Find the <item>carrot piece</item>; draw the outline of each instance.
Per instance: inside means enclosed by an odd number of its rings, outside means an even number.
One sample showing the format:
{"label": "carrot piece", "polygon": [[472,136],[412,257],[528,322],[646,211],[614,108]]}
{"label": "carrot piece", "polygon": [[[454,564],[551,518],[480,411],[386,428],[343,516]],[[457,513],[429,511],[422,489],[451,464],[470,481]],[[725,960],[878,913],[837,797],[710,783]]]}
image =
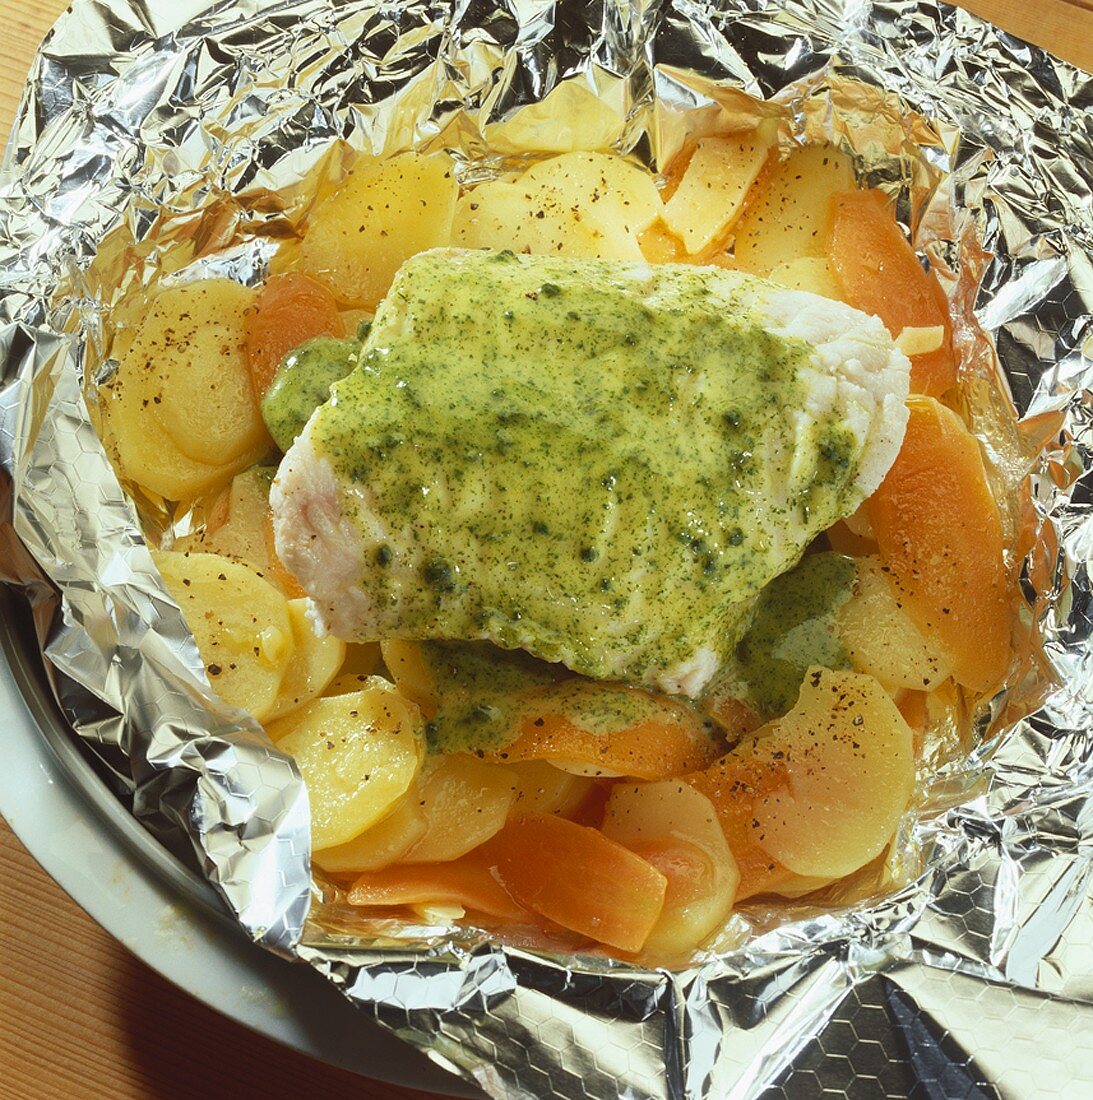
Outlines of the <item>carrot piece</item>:
{"label": "carrot piece", "polygon": [[487,755],[496,760],[511,761],[539,759],[579,765],[600,774],[664,780],[701,767],[721,751],[700,716],[682,703],[622,685],[572,679],[527,692],[522,708],[518,736],[512,743]]}
{"label": "carrot piece", "polygon": [[355,906],[397,907],[422,904],[437,905],[456,905],[509,922],[528,922],[530,913],[513,898],[492,873],[488,861],[479,849],[455,860],[441,863],[404,864],[364,873],[355,880],[347,894],[348,903]]}
{"label": "carrot piece", "polygon": [[519,902],[557,924],[624,951],[639,951],[662,912],[667,886],[666,877],[645,860],[598,831],[551,815],[535,815],[511,822],[487,845],[499,879]]}
{"label": "carrot piece", "polygon": [[256,397],[260,400],[273,381],[279,363],[286,354],[305,341],[320,336],[345,337],[345,328],[335,300],[329,289],[311,277],[298,271],[271,276],[260,288],[252,308],[247,311],[245,321],[246,351],[251,380]]}
{"label": "carrot piece", "polygon": [[789,787],[789,775],[783,761],[768,759],[739,750],[721,758],[702,771],[683,777],[685,781],[707,797],[714,807],[741,876],[735,897],[738,902],[758,894],[775,890],[794,878],[793,874],[766,851],[758,841],[754,809],[757,802],[771,793]]}
{"label": "carrot piece", "polygon": [[1011,616],[1000,514],[989,488],[979,444],[955,413],[928,397],[912,397],[908,402],[910,417],[902,447],[884,481],[868,501],[868,512],[890,582],[898,589],[907,612],[922,633],[937,640],[953,662],[955,680],[973,691],[987,691],[999,682],[1008,666],[1011,650]]}
{"label": "carrot piece", "polygon": [[940,349],[911,357],[911,392],[939,396],[956,383],[956,369],[952,346],[952,328],[945,296],[933,273],[925,272],[892,213],[883,192],[875,190],[855,190],[837,194],[833,201],[833,216],[828,243],[831,262],[847,303],[867,313],[878,315],[895,338],[904,328],[942,326],[945,332]]}

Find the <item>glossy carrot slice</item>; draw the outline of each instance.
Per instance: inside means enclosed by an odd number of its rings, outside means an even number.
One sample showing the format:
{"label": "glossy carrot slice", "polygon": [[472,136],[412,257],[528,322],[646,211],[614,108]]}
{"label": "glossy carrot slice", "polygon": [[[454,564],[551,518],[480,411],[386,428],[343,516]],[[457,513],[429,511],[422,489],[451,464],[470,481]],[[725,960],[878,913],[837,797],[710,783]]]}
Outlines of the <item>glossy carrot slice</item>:
{"label": "glossy carrot slice", "polygon": [[448,862],[390,866],[379,871],[367,872],[356,879],[346,895],[349,904],[356,906],[400,907],[414,905],[455,905],[507,921],[527,922],[530,915],[499,882],[480,850]]}
{"label": "glossy carrot slice", "polygon": [[759,829],[754,813],[756,803],[771,792],[789,789],[789,776],[783,761],[766,758],[760,753],[749,753],[746,748],[726,755],[702,771],[684,777],[685,781],[707,797],[714,806],[740,876],[735,899],[740,901],[760,893],[776,891],[780,885],[791,880],[794,876],[761,846],[758,839]]}
{"label": "glossy carrot slice", "polygon": [[512,822],[486,846],[498,877],[517,901],[559,925],[624,951],[639,951],[662,913],[668,880],[648,862],[596,830],[550,815],[535,815]]}
{"label": "glossy carrot slice", "polygon": [[1011,655],[1011,616],[1000,513],[991,494],[978,442],[955,413],[928,397],[909,399],[910,418],[901,451],[882,484],[868,501],[868,512],[889,579],[898,590],[906,610],[924,636],[937,639],[944,652],[952,658],[956,680],[973,691],[987,691],[1002,679]]}
{"label": "glossy carrot slice", "polygon": [[874,190],[852,190],[835,195],[829,241],[830,260],[847,303],[863,311],[880,317],[894,338],[905,328],[942,326],[944,334],[940,349],[912,357],[911,392],[939,396],[956,383],[956,371],[951,338],[952,330],[946,298],[934,275],[925,272],[881,191]]}
{"label": "glossy carrot slice", "polygon": [[271,276],[260,288],[253,306],[246,314],[245,333],[248,365],[252,384],[256,397],[261,399],[271,384],[281,359],[290,351],[305,341],[320,336],[345,337],[345,328],[335,300],[329,289],[311,277],[298,271]]}
{"label": "glossy carrot slice", "polygon": [[655,779],[669,778],[702,767],[722,750],[699,715],[682,703],[630,687],[575,678],[526,693],[516,740],[491,754],[494,759],[511,761],[541,759],[588,774]]}

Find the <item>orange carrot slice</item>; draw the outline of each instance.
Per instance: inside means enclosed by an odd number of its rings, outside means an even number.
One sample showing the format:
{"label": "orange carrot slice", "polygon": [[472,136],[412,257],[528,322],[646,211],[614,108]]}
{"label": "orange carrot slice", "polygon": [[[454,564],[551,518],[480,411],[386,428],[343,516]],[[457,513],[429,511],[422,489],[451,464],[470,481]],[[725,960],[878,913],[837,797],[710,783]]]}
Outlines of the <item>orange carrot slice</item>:
{"label": "orange carrot slice", "polygon": [[940,349],[912,357],[911,391],[939,397],[957,381],[951,338],[951,323],[945,296],[934,276],[925,272],[893,214],[882,191],[856,190],[837,194],[833,201],[833,217],[829,240],[830,259],[847,303],[865,312],[879,316],[894,338],[905,328],[942,326],[945,334]]}
{"label": "orange carrot slice", "polygon": [[898,589],[907,612],[922,633],[937,640],[953,662],[955,680],[973,691],[987,691],[999,682],[1008,666],[1011,650],[1011,618],[1000,515],[989,488],[979,445],[956,414],[928,397],[909,399],[910,417],[903,445],[885,480],[868,501],[868,512],[889,579]]}
{"label": "orange carrot slice", "polygon": [[751,753],[743,746],[716,761],[703,771],[683,777],[685,781],[707,797],[714,806],[740,875],[736,896],[737,902],[760,893],[773,891],[793,878],[793,874],[765,851],[757,839],[758,824],[753,813],[756,803],[769,793],[789,788],[789,774],[782,761],[765,758],[761,752]]}
{"label": "orange carrot slice", "polygon": [[248,365],[255,396],[260,400],[271,384],[281,359],[304,341],[321,336],[345,337],[345,328],[334,298],[329,288],[299,271],[271,276],[260,288],[253,306],[246,314],[245,333]]}
{"label": "orange carrot slice", "polygon": [[487,758],[509,761],[540,759],[589,774],[618,775],[646,779],[667,779],[702,767],[722,751],[700,716],[682,703],[622,685],[573,678],[526,693],[517,738],[502,749],[487,754]]}
{"label": "orange carrot slice", "polygon": [[535,815],[512,822],[487,845],[500,881],[519,902],[561,926],[623,951],[639,951],[656,923],[664,904],[668,880],[648,862],[598,831],[555,816]]}
{"label": "orange carrot slice", "polygon": [[346,893],[349,904],[357,906],[398,907],[414,905],[455,905],[507,921],[527,922],[530,915],[500,883],[478,850],[456,860],[442,863],[397,865],[360,875]]}

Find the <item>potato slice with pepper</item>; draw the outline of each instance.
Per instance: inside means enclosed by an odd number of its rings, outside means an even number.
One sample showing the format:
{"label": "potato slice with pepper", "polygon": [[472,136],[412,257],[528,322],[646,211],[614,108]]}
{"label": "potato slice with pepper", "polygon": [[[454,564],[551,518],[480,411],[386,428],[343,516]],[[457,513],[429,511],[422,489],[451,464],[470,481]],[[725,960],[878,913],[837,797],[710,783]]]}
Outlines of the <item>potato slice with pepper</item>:
{"label": "potato slice with pepper", "polygon": [[172,597],[176,600],[193,634],[213,688],[224,701],[247,710],[260,722],[272,714],[294,650],[293,630],[288,603],[283,595],[251,567],[216,554],[155,551],[152,556]]}
{"label": "potato slice with pepper", "polygon": [[748,198],[747,206],[736,223],[734,253],[737,266],[743,270],[765,276],[780,265],[797,261],[802,257],[824,257],[833,216],[832,196],[854,186],[853,168],[848,156],[829,146],[811,145],[794,148],[785,160],[776,166]]}
{"label": "potato slice with pepper", "polygon": [[418,791],[419,805],[426,819],[427,829],[419,841],[401,857],[407,863],[443,862],[458,858],[489,839],[504,826],[516,795],[515,779],[505,768],[484,763],[468,755],[454,754],[431,761],[422,776]]}
{"label": "potato slice with pepper", "polygon": [[328,873],[362,872],[377,871],[399,861],[402,856],[422,838],[427,830],[427,821],[416,796],[416,787],[411,787],[388,815],[356,837],[344,843],[314,853],[314,862]]}
{"label": "potato slice with pepper", "polygon": [[293,639],[293,652],[268,719],[279,718],[322,694],[337,674],[344,660],[346,644],[330,634],[320,639],[312,628],[306,613],[306,599],[295,599],[287,603]]}
{"label": "potato slice with pepper", "polygon": [[742,134],[700,139],[677,187],[664,207],[663,219],[667,229],[682,241],[689,256],[699,252],[732,226],[742,209],[749,189],[755,182],[768,159],[776,134],[772,127],[764,127]]}
{"label": "potato slice with pepper", "polygon": [[712,801],[741,872],[740,897],[797,885],[796,875],[810,879],[809,888],[855,871],[883,852],[909,802],[914,786],[914,735],[880,683],[862,673],[814,668],[807,673],[796,706],[786,715],[765,726],[705,770],[685,778]]}
{"label": "potato slice with pepper", "polygon": [[235,476],[210,513],[206,527],[203,531],[177,539],[173,549],[213,553],[241,560],[252,566],[290,599],[304,596],[303,590],[279,560],[274,545],[269,493],[271,481],[276,471],[272,467],[254,466]]}
{"label": "potato slice with pepper", "polygon": [[173,500],[190,500],[216,490],[240,470],[255,463],[272,445],[251,387],[245,349],[244,316],[254,291],[225,279],[211,279],[165,288],[155,296],[108,387],[104,389],[108,427],[124,474],[149,492]]}
{"label": "potato slice with pepper", "polygon": [[487,182],[462,196],[454,218],[452,240],[463,247],[503,249],[534,254],[641,261],[642,253],[637,239],[657,218],[663,206],[651,176],[627,161],[600,153],[567,153],[533,165],[520,178]]}
{"label": "potato slice with pepper", "polygon": [[286,254],[298,269],[328,286],[341,307],[371,310],[385,295],[397,270],[407,258],[423,250],[450,244],[452,220],[458,192],[452,159],[445,153],[425,154],[409,152],[381,161],[366,160],[355,165],[339,188],[319,203],[312,212],[299,248]]}
{"label": "potato slice with pepper", "polygon": [[313,850],[318,851],[349,842],[389,814],[414,781],[425,751],[417,708],[400,696],[388,682],[376,677],[360,691],[344,695],[320,698],[266,728],[279,750],[293,757],[307,786],[311,815]]}
{"label": "potato slice with pepper", "polygon": [[856,577],[852,596],[837,612],[839,637],[852,665],[858,670],[872,675],[890,689],[901,688],[930,691],[947,678],[952,669],[952,662],[936,645],[930,645],[906,612],[896,589],[890,581],[886,567],[875,556],[856,559]]}
{"label": "potato slice with pepper", "polygon": [[999,510],[991,492],[979,443],[955,412],[930,398],[915,396],[907,401],[910,416],[902,447],[884,481],[867,502],[867,511],[890,582],[898,592],[901,603],[925,639],[949,656],[955,679],[970,690],[984,692],[992,689],[1003,679],[1012,654],[1012,601],[1004,556],[1005,544]]}

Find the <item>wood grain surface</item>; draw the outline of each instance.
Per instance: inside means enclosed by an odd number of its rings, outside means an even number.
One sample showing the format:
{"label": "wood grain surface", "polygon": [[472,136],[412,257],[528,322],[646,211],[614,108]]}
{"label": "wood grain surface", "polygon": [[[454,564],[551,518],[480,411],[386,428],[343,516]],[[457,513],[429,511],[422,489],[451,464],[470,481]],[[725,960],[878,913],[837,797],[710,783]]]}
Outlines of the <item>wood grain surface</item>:
{"label": "wood grain surface", "polygon": [[[229,1098],[236,1100],[322,1097],[326,1100],[424,1100],[427,1094],[373,1082],[321,1064],[257,1036],[207,1008],[159,977],[104,932],[50,880],[0,819],[0,1100],[177,1100]],[[962,0],[965,8],[1087,69],[1093,69],[1093,2],[1086,0]],[[0,133],[7,135],[23,90],[26,71],[39,42],[65,5],[59,0],[0,0],[3,47],[0,51]],[[217,1050],[231,1051],[232,1079],[226,1084],[222,1066],[193,1058],[192,1035],[213,1036]],[[61,958],[69,964],[62,972],[57,963]]]}

